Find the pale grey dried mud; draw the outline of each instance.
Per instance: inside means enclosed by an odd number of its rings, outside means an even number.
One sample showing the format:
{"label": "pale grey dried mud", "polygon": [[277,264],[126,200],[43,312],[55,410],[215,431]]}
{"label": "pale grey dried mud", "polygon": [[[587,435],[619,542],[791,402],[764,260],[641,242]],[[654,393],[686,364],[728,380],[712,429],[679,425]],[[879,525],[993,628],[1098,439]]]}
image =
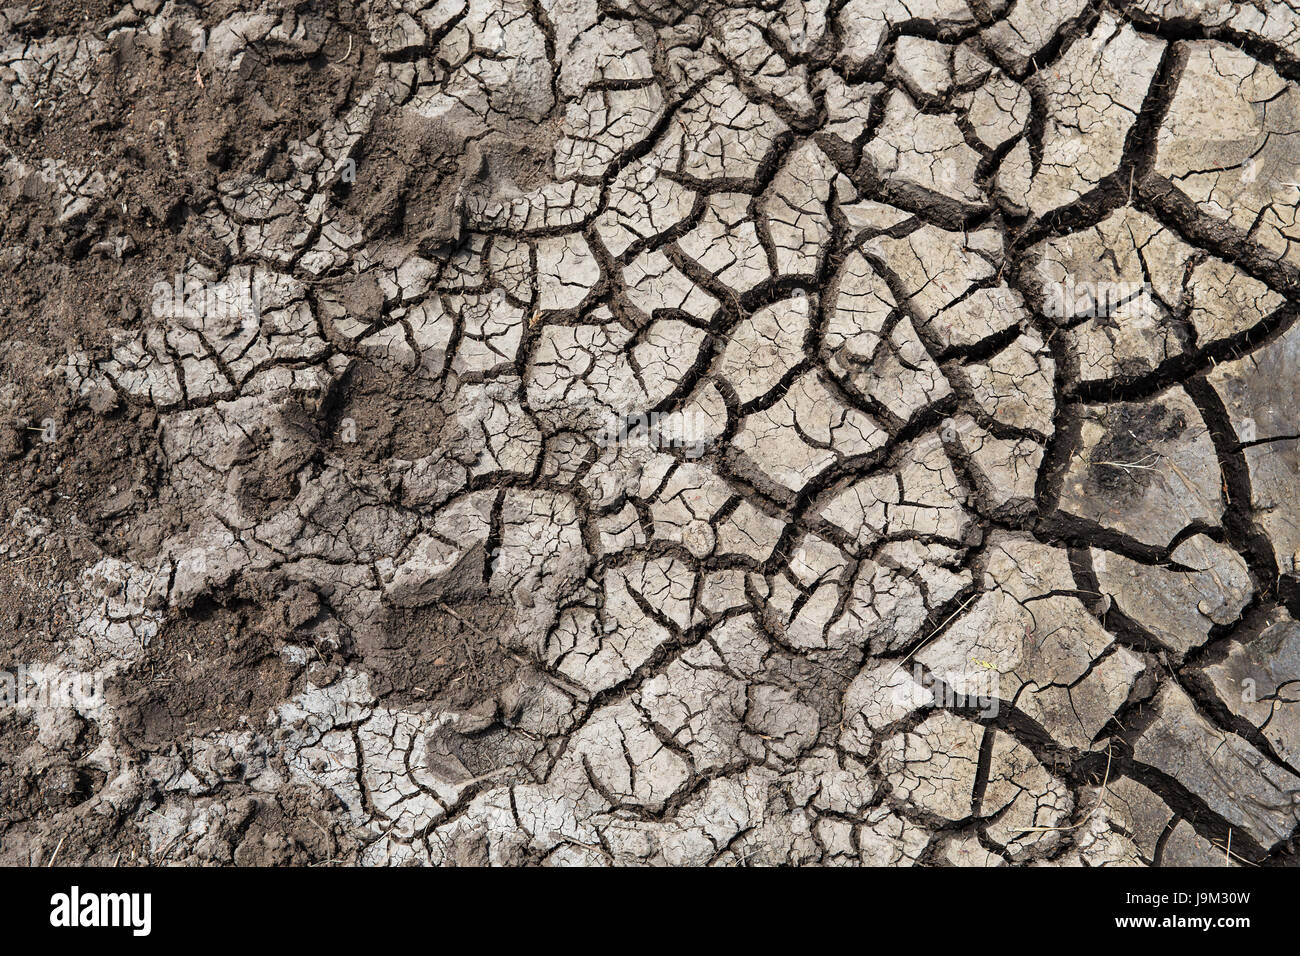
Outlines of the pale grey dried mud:
{"label": "pale grey dried mud", "polygon": [[[1300,821],[1300,402],[1300,222],[1300,6],[1260,3],[822,0],[680,3],[675,0],[363,0],[350,27],[331,4],[134,2],[101,18],[44,21],[24,3],[0,9],[0,93],[6,100],[6,269],[29,269],[47,236],[136,282],[80,307],[104,334],[73,342],[26,329],[37,296],[5,310],[17,358],[6,367],[5,497],[6,667],[105,677],[104,698],[0,715],[0,860],[90,862],[465,864],[1232,865],[1289,862]],[[131,179],[108,155],[46,155],[61,97],[103,101],[101,61],[130,49],[195,89],[224,82],[239,114],[196,155],[175,148],[170,173],[190,184],[152,211],[157,246],[114,211]],[[62,494],[79,427],[123,447],[111,479]],[[65,387],[48,442],[19,363]],[[261,94],[287,69],[329,95]],[[168,91],[140,88],[140,110],[163,110]]]}

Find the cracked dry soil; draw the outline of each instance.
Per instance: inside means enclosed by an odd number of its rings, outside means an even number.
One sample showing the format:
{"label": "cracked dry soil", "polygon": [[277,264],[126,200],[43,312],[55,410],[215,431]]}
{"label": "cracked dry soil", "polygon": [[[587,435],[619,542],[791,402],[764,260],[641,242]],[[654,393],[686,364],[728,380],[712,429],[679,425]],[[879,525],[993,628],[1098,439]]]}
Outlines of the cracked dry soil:
{"label": "cracked dry soil", "polygon": [[[1240,865],[1291,861],[1300,811],[1300,4],[1201,0],[705,0],[130,0],[5,2],[0,14],[0,665],[0,864],[539,864]],[[25,692],[79,681],[84,692],[32,700]]]}

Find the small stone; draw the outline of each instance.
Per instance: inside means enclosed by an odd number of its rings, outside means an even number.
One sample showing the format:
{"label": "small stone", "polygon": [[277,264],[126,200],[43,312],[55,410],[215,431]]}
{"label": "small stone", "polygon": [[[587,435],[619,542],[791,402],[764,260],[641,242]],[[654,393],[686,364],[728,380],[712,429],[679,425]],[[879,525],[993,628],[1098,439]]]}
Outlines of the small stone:
{"label": "small stone", "polygon": [[715,534],[711,526],[706,522],[698,520],[690,523],[682,533],[683,545],[697,558],[703,559],[712,553],[715,545]]}

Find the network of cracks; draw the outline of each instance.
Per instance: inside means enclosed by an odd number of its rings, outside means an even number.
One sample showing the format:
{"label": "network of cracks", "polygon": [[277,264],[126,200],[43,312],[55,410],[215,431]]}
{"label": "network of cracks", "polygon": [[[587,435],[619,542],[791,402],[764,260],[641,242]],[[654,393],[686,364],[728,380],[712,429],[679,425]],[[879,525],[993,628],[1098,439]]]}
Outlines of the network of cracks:
{"label": "network of cracks", "polygon": [[[229,89],[240,114],[284,71],[348,77],[317,122],[280,94],[261,103],[288,131],[245,162],[175,156],[171,168],[218,160],[209,182],[155,215],[168,259],[110,211],[133,185],[113,162],[42,156],[40,132],[0,154],[0,183],[70,235],[96,230],[83,252],[134,282],[101,339],[52,356],[64,405],[7,438],[5,469],[73,468],[78,430],[121,445],[111,492],[8,500],[4,544],[19,605],[40,585],[52,609],[14,630],[10,659],[33,684],[90,676],[102,690],[0,714],[0,860],[65,862],[591,864],[1253,865],[1288,861],[1300,816],[1300,397],[1300,85],[1300,6],[1160,0],[800,0],[691,4],[649,0],[368,0],[348,26],[327,3],[228,4],[218,10],[140,0],[103,18],[35,32],[21,13],[0,10],[0,97],[35,114],[104,96],[102,62],[131,48],[141,104],[177,75],[193,97]],[[31,231],[8,229],[0,256],[39,256]],[[54,576],[32,577],[74,540],[94,545]]]}

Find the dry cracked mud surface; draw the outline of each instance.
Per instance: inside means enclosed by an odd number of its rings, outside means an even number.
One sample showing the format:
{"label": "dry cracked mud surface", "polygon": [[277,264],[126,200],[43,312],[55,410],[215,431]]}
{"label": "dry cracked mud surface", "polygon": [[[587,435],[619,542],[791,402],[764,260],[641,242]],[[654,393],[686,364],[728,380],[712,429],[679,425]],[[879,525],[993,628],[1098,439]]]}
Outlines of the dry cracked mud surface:
{"label": "dry cracked mud surface", "polygon": [[1300,804],[1300,4],[1201,0],[736,0],[266,0],[5,3],[0,12],[0,692],[0,863],[1247,866],[1293,859]]}

